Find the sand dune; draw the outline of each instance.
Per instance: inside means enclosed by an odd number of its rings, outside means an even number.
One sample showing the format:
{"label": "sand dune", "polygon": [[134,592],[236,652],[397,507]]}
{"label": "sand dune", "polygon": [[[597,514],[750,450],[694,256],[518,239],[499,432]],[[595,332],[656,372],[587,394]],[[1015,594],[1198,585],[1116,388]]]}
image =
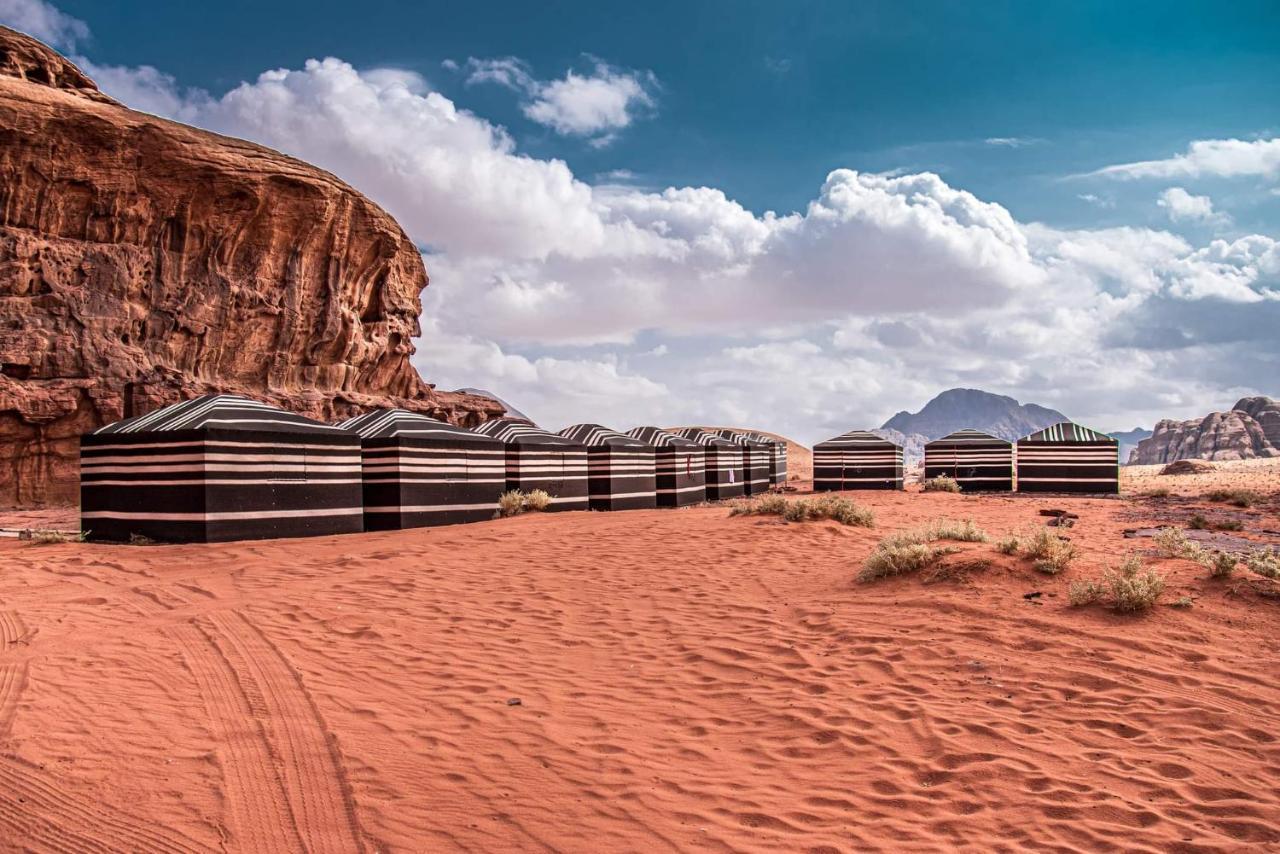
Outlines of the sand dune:
{"label": "sand dune", "polygon": [[[1275,678],[1280,612],[1275,584],[1256,576],[1215,583],[1190,561],[1151,560],[1172,578],[1166,601],[1189,595],[1195,605],[1134,618],[1067,606],[1065,588],[1136,545],[1121,532],[1171,511],[1151,501],[865,493],[881,520],[877,531],[729,516],[723,506],[674,511],[537,515],[455,528],[218,546],[119,547],[0,541],[0,841],[42,849],[298,851],[816,851],[998,849],[1254,850],[1280,845],[1280,686]],[[883,533],[938,517],[972,517],[993,532],[1042,523],[1038,509],[1067,506],[1082,517],[1072,533],[1082,557],[1063,577],[1044,577],[984,544],[966,544],[954,560],[991,560],[966,580],[925,584],[913,577],[857,586],[851,576]],[[1280,528],[1275,498],[1251,515],[1247,537]]]}

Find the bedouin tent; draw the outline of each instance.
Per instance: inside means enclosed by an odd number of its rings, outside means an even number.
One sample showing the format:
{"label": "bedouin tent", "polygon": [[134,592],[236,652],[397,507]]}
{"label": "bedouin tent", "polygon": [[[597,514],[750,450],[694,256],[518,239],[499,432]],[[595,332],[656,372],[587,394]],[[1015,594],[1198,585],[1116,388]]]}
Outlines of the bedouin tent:
{"label": "bedouin tent", "polygon": [[378,409],[342,422],[339,426],[354,432],[361,438],[365,530],[388,530],[462,523],[492,519],[497,513],[499,495],[505,490],[505,446],[501,441],[419,414],[400,409]]}
{"label": "bedouin tent", "polygon": [[588,489],[590,509],[606,511],[640,509],[652,509],[656,507],[656,475],[655,446],[597,424],[576,424],[561,430],[559,435],[586,446],[588,455]]}
{"label": "bedouin tent", "polygon": [[778,486],[786,483],[788,472],[787,442],[756,432],[746,432],[747,437],[769,445],[768,468],[770,486]]}
{"label": "bedouin tent", "polygon": [[350,533],[363,531],[359,437],[350,431],[313,420],[258,401],[231,395],[208,395],[104,426],[81,438],[81,526],[92,540],[127,541],[136,536],[166,542],[208,542]]}
{"label": "bedouin tent", "polygon": [[748,437],[745,433],[729,429],[719,429],[712,432],[719,437],[736,445],[741,449],[742,459],[744,494],[749,496],[761,494],[768,491],[770,483],[769,469],[772,449],[769,443]]}
{"label": "bedouin tent", "polygon": [[503,442],[505,447],[506,489],[524,491],[543,490],[551,496],[550,510],[585,510],[589,509],[587,448],[581,444],[544,430],[523,419],[500,418],[480,424],[475,431]]}
{"label": "bedouin tent", "polygon": [[677,431],[678,436],[695,442],[703,447],[706,499],[712,501],[744,496],[742,462],[743,458],[742,448],[738,445],[706,431],[691,427]]}
{"label": "bedouin tent", "polygon": [[814,491],[865,490],[889,490],[903,488],[903,452],[900,446],[869,431],[855,430],[814,445]]}
{"label": "bedouin tent", "polygon": [[1119,458],[1118,441],[1110,436],[1070,422],[1061,422],[1017,440],[1017,492],[1056,492],[1119,493]]}
{"label": "bedouin tent", "polygon": [[626,435],[655,447],[656,473],[656,498],[658,507],[677,507],[697,504],[706,500],[706,456],[704,447],[698,443],[653,426],[643,426],[627,431]]}
{"label": "bedouin tent", "polygon": [[930,479],[942,476],[954,479],[964,492],[997,491],[1013,491],[1014,458],[1013,443],[974,429],[964,429],[927,443],[924,448],[924,478]]}

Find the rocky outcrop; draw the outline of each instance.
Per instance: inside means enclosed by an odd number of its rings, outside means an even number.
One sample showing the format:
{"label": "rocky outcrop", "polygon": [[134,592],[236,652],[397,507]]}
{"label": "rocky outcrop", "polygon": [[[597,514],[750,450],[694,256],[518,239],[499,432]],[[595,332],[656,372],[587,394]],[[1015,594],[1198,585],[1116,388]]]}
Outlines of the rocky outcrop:
{"label": "rocky outcrop", "polygon": [[481,396],[439,392],[422,380],[410,363],[426,274],[418,251],[391,216],[331,174],[266,148],[129,110],[108,98],[74,65],[33,39],[0,27],[0,505],[29,505],[76,500],[77,436],[100,425],[212,390],[243,393],[328,421],[374,406],[399,406],[468,425],[501,414],[502,406]]}
{"label": "rocky outcrop", "polygon": [[1274,447],[1280,449],[1280,401],[1264,396],[1255,396],[1241,399],[1233,406],[1233,410],[1246,413],[1259,424],[1268,442]]}
{"label": "rocky outcrop", "polygon": [[[1184,459],[1223,460],[1239,460],[1266,457],[1280,457],[1280,450],[1269,441],[1262,425],[1245,410],[1232,410],[1227,412],[1213,412],[1201,418],[1184,421],[1164,420],[1157,423],[1151,437],[1140,442],[1130,458],[1130,464],[1150,465],[1162,464]],[[1269,398],[1248,398],[1255,401]],[[1264,406],[1257,411],[1267,411]]]}

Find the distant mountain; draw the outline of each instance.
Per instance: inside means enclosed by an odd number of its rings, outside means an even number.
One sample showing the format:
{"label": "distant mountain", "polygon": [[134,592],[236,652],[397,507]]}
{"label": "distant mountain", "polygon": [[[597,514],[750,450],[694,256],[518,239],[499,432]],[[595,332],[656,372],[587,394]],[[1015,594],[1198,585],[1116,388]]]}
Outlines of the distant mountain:
{"label": "distant mountain", "polygon": [[899,412],[887,421],[877,433],[903,445],[906,457],[910,460],[922,458],[924,444],[958,430],[972,428],[1012,441],[1048,426],[1069,419],[1058,411],[1034,404],[1022,404],[1013,398],[974,389],[952,389],[942,392],[930,401],[917,413]]}
{"label": "distant mountain", "polygon": [[457,392],[477,395],[489,398],[496,401],[506,409],[506,414],[502,417],[521,419],[532,422],[532,419],[490,391],[474,388],[463,388],[457,390]]}
{"label": "distant mountain", "polygon": [[1229,412],[1210,412],[1205,417],[1185,421],[1165,420],[1158,422],[1151,436],[1139,442],[1130,462],[1143,465],[1162,464],[1189,458],[1212,460],[1237,460],[1280,456],[1280,401],[1260,396],[1241,399]]}
{"label": "distant mountain", "polygon": [[1122,465],[1127,463],[1131,454],[1142,440],[1152,437],[1152,431],[1141,428],[1135,428],[1129,431],[1119,431],[1108,434],[1119,441],[1119,459]]}

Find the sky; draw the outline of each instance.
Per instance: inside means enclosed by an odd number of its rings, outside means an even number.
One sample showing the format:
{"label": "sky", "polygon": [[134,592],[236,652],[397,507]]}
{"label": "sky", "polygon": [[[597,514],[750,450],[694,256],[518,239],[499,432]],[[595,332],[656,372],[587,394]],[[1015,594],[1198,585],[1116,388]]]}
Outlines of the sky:
{"label": "sky", "polygon": [[415,364],[439,388],[488,388],[551,429],[586,420],[624,429],[640,424],[727,423],[780,432],[807,443],[882,421],[953,386],[979,388],[1058,409],[1096,429],[1117,430],[1228,408],[1244,394],[1280,394],[1280,3],[1268,2],[857,2],[441,3],[337,2],[183,4],[113,0],[0,0],[0,21],[35,35],[78,61],[105,91],[133,107],[277,148],[334,172],[394,214],[422,252],[430,276]]}

